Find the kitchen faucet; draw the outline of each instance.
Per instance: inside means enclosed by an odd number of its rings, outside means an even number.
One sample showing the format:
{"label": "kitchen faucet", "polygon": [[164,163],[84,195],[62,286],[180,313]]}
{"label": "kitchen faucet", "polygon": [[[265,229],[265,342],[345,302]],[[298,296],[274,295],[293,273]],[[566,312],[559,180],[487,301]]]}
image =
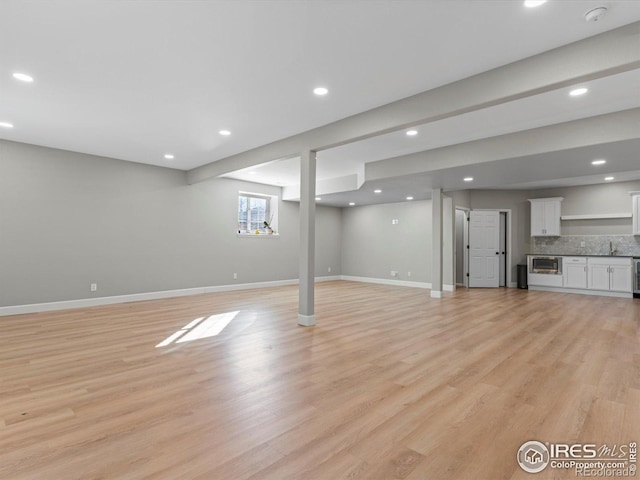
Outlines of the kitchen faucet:
{"label": "kitchen faucet", "polygon": [[613,248],[612,242],[610,240],[610,250],[609,252],[610,256],[615,256],[618,252],[618,250]]}

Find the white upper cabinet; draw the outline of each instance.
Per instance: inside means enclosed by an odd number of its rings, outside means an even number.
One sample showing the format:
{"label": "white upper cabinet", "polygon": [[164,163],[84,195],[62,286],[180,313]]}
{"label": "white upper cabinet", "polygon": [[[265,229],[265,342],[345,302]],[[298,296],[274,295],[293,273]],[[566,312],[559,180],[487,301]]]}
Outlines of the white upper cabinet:
{"label": "white upper cabinet", "polygon": [[531,236],[560,236],[560,227],[561,205],[562,197],[551,198],[529,199],[531,203]]}
{"label": "white upper cabinet", "polygon": [[632,192],[632,196],[633,208],[632,206],[633,214],[633,235],[640,235],[640,192]]}

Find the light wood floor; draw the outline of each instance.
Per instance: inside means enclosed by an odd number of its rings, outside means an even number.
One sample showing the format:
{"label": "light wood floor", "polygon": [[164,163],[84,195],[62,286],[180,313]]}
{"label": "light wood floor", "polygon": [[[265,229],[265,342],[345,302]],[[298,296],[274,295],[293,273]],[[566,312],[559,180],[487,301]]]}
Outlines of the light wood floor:
{"label": "light wood floor", "polygon": [[[517,449],[527,440],[621,444],[640,439],[640,301],[516,290],[460,290],[440,300],[430,299],[426,290],[346,282],[330,282],[317,285],[316,328],[297,327],[297,287],[223,293],[49,313],[0,318],[0,478],[10,480],[137,479],[272,479],[276,480],[399,479],[472,480],[575,478],[574,472],[546,470],[534,476],[521,471],[516,462]],[[196,318],[235,311],[240,312],[218,336],[155,347]]]}

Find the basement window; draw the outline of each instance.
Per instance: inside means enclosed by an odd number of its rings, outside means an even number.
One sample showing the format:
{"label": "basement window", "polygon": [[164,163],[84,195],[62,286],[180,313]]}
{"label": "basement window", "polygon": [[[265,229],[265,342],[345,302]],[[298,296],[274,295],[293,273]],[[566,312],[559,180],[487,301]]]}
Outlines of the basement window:
{"label": "basement window", "polygon": [[243,192],[239,192],[238,199],[238,228],[237,232],[239,236],[249,236],[253,237],[266,236],[276,236],[278,231],[278,197],[255,193]]}

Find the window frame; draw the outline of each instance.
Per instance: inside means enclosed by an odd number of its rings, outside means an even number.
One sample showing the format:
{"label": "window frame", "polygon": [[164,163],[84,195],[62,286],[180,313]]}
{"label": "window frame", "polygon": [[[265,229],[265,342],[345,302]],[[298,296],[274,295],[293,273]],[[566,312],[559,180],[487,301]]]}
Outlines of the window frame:
{"label": "window frame", "polygon": [[[278,196],[254,192],[238,191],[237,216],[237,237],[266,238],[279,237],[278,229]],[[253,229],[249,228],[252,222],[250,214],[251,210],[251,199],[266,200],[266,205],[264,219],[257,220],[262,226],[257,229]],[[247,203],[246,207],[247,217],[245,221],[247,229],[241,229],[241,207],[243,198],[246,198]],[[270,225],[273,231],[272,234],[267,233],[263,225],[263,221],[270,221]],[[259,230],[259,234],[255,234],[255,230]]]}

